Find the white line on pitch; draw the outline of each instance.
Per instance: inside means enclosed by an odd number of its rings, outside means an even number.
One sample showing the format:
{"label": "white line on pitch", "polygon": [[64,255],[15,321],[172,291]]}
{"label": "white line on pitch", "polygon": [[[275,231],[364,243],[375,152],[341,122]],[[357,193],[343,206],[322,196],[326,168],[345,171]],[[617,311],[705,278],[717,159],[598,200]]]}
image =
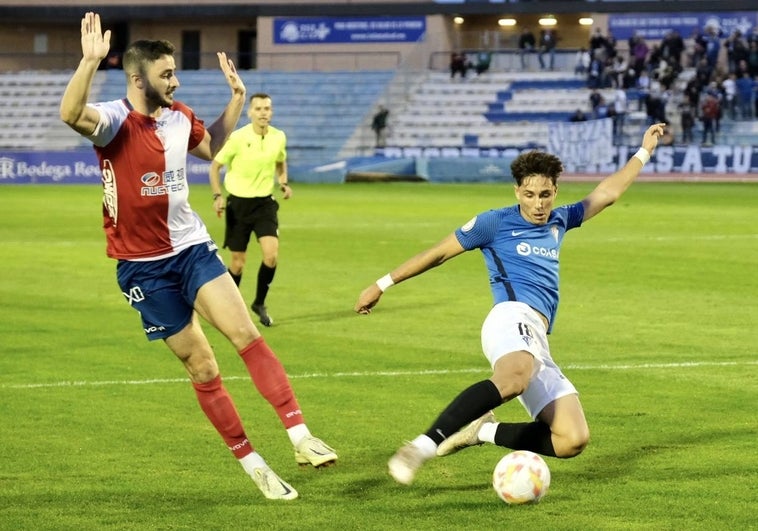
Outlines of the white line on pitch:
{"label": "white line on pitch", "polygon": [[[752,365],[758,365],[758,360],[715,362],[646,363],[640,364],[620,364],[616,365],[606,364],[593,365],[577,364],[570,364],[562,365],[563,370],[628,370],[667,369],[709,367],[724,367]],[[418,376],[490,372],[486,367],[476,368],[445,370],[383,371],[320,373],[290,374],[289,379],[326,378]],[[0,384],[0,389],[28,389],[66,387],[89,387],[127,385],[146,385],[172,383],[187,383],[187,378],[169,378],[165,379],[91,381],[65,381],[46,383],[16,384]],[[248,380],[250,376],[223,376],[225,381]]]}

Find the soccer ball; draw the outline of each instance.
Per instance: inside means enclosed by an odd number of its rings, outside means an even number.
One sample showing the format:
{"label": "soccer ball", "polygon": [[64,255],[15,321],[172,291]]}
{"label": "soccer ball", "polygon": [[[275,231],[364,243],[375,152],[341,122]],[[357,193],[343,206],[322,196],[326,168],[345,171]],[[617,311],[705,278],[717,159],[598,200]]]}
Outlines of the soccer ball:
{"label": "soccer ball", "polygon": [[501,499],[509,504],[520,504],[537,503],[544,497],[548,490],[551,478],[549,469],[545,461],[538,454],[524,450],[519,450],[505,455],[496,465],[493,472],[493,488]]}

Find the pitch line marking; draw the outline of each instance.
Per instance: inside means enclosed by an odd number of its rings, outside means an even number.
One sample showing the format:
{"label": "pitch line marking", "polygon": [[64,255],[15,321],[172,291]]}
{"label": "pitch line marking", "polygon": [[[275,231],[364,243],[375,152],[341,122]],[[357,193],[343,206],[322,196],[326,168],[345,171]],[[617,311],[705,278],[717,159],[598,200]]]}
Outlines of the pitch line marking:
{"label": "pitch line marking", "polygon": [[[689,368],[708,367],[727,367],[745,365],[758,365],[758,360],[715,362],[646,363],[640,364],[600,364],[596,365],[588,364],[566,364],[561,367],[566,370],[632,370]],[[289,379],[365,377],[423,376],[490,372],[488,368],[476,368],[445,370],[393,371],[346,372],[290,374]],[[31,389],[73,387],[92,387],[126,385],[141,385],[187,383],[187,378],[168,378],[164,379],[88,381],[64,381],[48,383],[16,384],[0,384],[0,389]],[[250,380],[249,376],[223,376],[224,381]]]}

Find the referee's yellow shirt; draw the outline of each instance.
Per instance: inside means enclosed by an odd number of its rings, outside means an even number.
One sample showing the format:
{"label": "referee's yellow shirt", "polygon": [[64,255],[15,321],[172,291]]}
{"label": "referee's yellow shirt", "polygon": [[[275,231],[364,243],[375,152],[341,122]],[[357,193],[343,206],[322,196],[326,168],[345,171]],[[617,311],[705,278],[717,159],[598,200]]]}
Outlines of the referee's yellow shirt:
{"label": "referee's yellow shirt", "polygon": [[252,124],[249,124],[231,133],[230,137],[214,159],[218,163],[226,166],[226,173],[224,179],[224,186],[230,194],[240,197],[264,197],[272,194],[275,186],[275,173],[276,163],[286,161],[286,136],[284,132],[270,125],[265,136],[258,135],[254,132]]}

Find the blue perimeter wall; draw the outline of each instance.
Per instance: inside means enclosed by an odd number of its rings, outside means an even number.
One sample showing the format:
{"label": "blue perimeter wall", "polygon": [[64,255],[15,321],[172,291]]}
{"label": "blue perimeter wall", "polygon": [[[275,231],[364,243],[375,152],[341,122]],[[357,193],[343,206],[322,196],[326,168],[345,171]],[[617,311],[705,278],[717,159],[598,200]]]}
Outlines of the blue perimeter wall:
{"label": "blue perimeter wall", "polygon": [[[351,158],[313,167],[291,165],[289,173],[292,182],[329,183],[342,183],[352,173],[419,177],[430,182],[502,182],[511,180],[510,163],[522,151],[529,148],[436,148],[395,148],[376,149],[374,156]],[[752,180],[758,176],[758,146],[740,146],[720,145],[709,147],[691,146],[660,146],[642,173],[648,174],[675,175],[684,178],[688,175],[709,175],[715,180]],[[48,183],[65,184],[100,183],[100,172],[94,150],[75,151],[12,151],[0,152],[0,184],[39,184]],[[566,168],[566,173],[596,174],[600,176],[612,173],[634,153],[638,146],[616,146],[613,163],[599,167],[583,168]],[[189,183],[208,183],[209,163],[190,156],[187,165]]]}

